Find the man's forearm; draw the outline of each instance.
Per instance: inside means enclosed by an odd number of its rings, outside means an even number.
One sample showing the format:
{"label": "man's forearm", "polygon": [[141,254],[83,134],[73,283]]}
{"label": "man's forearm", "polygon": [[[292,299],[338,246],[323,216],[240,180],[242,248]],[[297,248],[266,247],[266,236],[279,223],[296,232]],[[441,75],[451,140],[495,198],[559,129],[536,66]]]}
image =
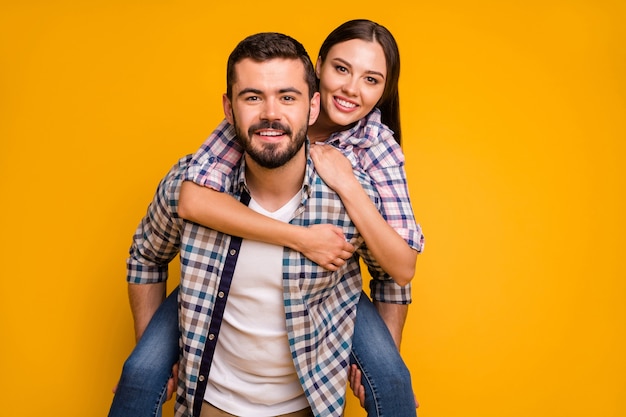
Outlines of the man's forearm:
{"label": "man's forearm", "polygon": [[134,328],[137,342],[141,337],[144,331],[153,315],[165,298],[166,292],[166,282],[152,284],[128,284],[129,301],[134,320]]}
{"label": "man's forearm", "polygon": [[389,330],[398,349],[400,350],[403,328],[405,323],[408,311],[408,304],[401,304],[385,303],[374,301],[375,306]]}

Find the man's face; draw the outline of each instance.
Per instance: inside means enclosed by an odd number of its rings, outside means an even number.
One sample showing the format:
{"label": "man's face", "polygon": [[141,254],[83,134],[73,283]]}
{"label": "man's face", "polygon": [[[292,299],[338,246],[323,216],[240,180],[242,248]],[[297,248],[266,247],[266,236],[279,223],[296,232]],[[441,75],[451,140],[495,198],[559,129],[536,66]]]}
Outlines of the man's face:
{"label": "man's face", "polygon": [[239,139],[245,151],[253,161],[265,168],[275,168],[283,165],[292,159],[303,146],[308,126],[315,121],[319,112],[319,95],[316,93],[312,100],[309,100],[309,91],[304,75],[304,64],[298,60],[284,59],[275,59],[263,62],[257,62],[250,59],[245,59],[235,65],[236,81],[232,88],[232,102],[224,95],[223,102],[225,115],[228,121],[234,125]]}

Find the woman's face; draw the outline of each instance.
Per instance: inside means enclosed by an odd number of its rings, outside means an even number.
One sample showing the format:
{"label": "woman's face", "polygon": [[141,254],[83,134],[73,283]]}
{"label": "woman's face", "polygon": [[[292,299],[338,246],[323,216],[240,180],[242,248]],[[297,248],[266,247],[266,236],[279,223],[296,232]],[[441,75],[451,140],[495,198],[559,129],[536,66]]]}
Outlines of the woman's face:
{"label": "woman's face", "polygon": [[354,39],[333,45],[322,63],[319,58],[316,67],[316,73],[320,80],[320,88],[322,115],[326,122],[340,126],[347,126],[366,116],[378,102],[384,92],[387,73],[387,68],[384,52],[381,45],[376,42],[369,42],[358,39]]}

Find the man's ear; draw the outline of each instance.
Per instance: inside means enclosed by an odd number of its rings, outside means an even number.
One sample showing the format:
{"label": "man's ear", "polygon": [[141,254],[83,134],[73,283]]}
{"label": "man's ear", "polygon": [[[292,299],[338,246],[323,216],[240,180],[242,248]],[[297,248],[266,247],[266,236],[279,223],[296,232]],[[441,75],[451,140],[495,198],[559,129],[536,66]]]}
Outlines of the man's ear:
{"label": "man's ear", "polygon": [[231,124],[234,124],[233,121],[234,120],[233,115],[232,103],[225,93],[224,95],[223,93],[222,99],[223,105],[223,109],[226,120]]}
{"label": "man's ear", "polygon": [[320,96],[319,92],[315,92],[312,98],[311,99],[310,107],[309,122],[309,126],[314,124],[318,117],[320,112]]}

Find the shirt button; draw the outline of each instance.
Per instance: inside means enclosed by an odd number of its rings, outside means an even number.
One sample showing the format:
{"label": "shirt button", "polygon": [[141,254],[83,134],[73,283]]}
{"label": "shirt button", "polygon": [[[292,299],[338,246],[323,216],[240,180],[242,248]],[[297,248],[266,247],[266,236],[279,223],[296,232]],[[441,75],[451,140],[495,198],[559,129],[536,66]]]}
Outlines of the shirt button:
{"label": "shirt button", "polygon": [[236,254],[236,250],[235,249],[231,249],[229,253],[232,257],[233,256]]}
{"label": "shirt button", "polygon": [[208,337],[210,341],[211,339],[211,341],[215,339],[215,335],[213,334],[209,334],[209,335]]}
{"label": "shirt button", "polygon": [[224,296],[224,292],[220,291],[219,293],[218,291],[218,296],[219,298],[223,298]]}
{"label": "shirt button", "polygon": [[202,375],[199,376],[199,381],[202,382],[205,380],[205,377]]}

